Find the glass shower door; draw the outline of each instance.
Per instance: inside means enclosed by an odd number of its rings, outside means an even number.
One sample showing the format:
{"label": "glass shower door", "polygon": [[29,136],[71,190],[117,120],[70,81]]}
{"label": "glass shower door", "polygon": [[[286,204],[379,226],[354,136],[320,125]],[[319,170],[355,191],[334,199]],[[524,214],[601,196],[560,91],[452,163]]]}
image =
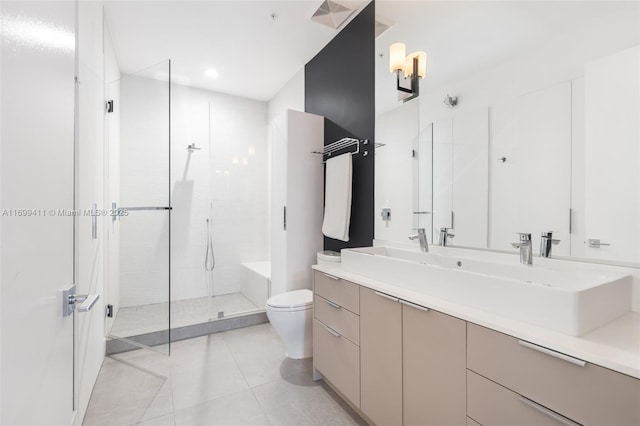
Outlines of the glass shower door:
{"label": "glass shower door", "polygon": [[171,198],[170,183],[170,119],[171,107],[170,61],[165,61],[134,74],[122,74],[120,79],[109,84],[107,90],[109,96],[107,128],[109,143],[109,191],[112,202],[108,260],[108,302],[111,306],[111,316],[107,322],[108,336],[125,343],[169,353],[171,320],[170,297]]}

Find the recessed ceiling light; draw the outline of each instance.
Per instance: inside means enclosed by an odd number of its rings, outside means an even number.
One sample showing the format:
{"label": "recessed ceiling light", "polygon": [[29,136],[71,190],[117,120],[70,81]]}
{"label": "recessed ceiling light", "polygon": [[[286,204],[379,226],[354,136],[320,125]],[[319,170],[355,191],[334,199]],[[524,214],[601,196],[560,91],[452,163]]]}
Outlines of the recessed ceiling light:
{"label": "recessed ceiling light", "polygon": [[216,78],[220,75],[219,74],[215,69],[212,68],[210,68],[206,70],[204,74],[208,77],[211,78]]}

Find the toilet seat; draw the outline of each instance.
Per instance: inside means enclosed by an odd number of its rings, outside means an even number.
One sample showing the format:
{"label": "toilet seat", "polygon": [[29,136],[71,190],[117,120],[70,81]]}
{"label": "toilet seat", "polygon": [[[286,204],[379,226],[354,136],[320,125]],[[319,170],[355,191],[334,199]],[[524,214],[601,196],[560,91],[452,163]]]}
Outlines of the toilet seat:
{"label": "toilet seat", "polygon": [[268,310],[291,312],[311,309],[313,302],[313,294],[309,289],[304,289],[284,293],[274,296],[268,299],[266,305]]}

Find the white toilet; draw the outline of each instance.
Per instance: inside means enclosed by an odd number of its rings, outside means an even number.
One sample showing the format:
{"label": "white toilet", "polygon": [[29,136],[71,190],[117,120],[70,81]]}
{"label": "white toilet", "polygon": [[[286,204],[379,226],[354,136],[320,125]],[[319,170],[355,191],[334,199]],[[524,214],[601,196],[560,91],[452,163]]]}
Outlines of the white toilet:
{"label": "white toilet", "polygon": [[286,346],[287,354],[288,358],[298,359],[307,358],[312,356],[312,331],[313,309],[313,292],[307,289],[302,289],[283,293],[272,297],[267,300],[266,307],[267,316],[272,325]]}

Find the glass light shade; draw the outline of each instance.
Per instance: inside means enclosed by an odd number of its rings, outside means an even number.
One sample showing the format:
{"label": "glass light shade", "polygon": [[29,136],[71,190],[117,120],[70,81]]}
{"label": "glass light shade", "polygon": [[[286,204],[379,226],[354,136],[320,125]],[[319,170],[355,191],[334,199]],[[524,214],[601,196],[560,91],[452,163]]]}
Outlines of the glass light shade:
{"label": "glass light shade", "polygon": [[422,78],[426,76],[427,66],[427,56],[426,52],[422,51],[419,51],[414,54],[418,56],[418,75],[421,79]]}
{"label": "glass light shade", "polygon": [[404,69],[404,72],[407,77],[411,77],[413,74],[413,58],[418,57],[418,77],[422,78],[426,75],[427,61],[427,57],[426,52],[422,51],[417,51],[409,54],[406,58]]}
{"label": "glass light shade", "polygon": [[403,70],[405,66],[406,47],[404,43],[395,43],[390,46],[389,50],[390,72],[394,72],[399,70]]}

